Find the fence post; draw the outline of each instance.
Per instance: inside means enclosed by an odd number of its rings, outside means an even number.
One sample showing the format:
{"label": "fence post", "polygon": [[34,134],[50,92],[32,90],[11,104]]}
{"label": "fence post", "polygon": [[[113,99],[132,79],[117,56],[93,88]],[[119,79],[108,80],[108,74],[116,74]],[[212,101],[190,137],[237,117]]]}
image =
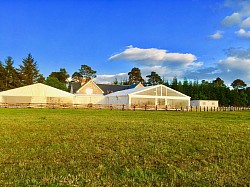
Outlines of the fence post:
{"label": "fence post", "polygon": [[147,105],[145,103],[145,112],[147,109]]}
{"label": "fence post", "polygon": [[157,112],[157,106],[156,104],[155,109]]}

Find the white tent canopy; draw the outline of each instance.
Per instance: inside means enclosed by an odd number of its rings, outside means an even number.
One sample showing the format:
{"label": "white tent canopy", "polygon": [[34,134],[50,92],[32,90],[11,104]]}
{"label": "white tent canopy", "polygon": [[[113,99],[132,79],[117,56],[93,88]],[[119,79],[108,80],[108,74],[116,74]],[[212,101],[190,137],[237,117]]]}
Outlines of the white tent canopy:
{"label": "white tent canopy", "polygon": [[41,83],[37,83],[37,84],[30,85],[1,92],[0,93],[0,102],[9,103],[59,103],[72,103],[74,95],[70,93],[63,91],[47,85],[45,85]]}
{"label": "white tent canopy", "polygon": [[131,89],[115,92],[107,95],[107,104],[125,104],[142,106],[145,105],[158,105],[179,106],[190,106],[190,97],[183,94],[166,86],[162,85],[155,85],[157,86],[153,86],[138,88]]}

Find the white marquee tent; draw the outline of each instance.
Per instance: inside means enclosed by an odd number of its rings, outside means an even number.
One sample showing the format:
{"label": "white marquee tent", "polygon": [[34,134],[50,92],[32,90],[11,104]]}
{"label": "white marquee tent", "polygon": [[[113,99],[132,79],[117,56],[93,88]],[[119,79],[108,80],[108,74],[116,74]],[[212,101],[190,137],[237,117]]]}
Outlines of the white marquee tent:
{"label": "white marquee tent", "polygon": [[74,95],[70,93],[60,90],[50,86],[39,83],[31,85],[30,85],[5,91],[0,92],[0,103],[7,103],[11,104],[24,103],[59,103],[57,104],[66,103],[72,103],[73,101]]}
{"label": "white marquee tent", "polygon": [[157,86],[153,86],[138,88],[130,89],[116,92],[106,95],[106,100],[107,104],[126,104],[130,106],[133,105],[141,106],[150,105],[166,105],[170,107],[183,106],[190,106],[190,97],[170,88],[166,86],[162,85],[155,85]]}

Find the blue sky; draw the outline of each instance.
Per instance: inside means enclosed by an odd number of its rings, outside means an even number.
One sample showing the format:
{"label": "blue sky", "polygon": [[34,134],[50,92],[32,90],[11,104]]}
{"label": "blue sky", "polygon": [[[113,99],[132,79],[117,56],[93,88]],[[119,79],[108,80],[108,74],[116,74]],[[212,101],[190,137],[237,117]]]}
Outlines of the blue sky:
{"label": "blue sky", "polygon": [[65,68],[71,74],[78,70],[82,64],[87,64],[97,71],[97,82],[111,82],[116,78],[120,81],[127,78],[127,73],[134,67],[140,67],[143,76],[149,75],[151,71],[155,71],[167,80],[171,80],[175,76],[180,79],[185,77],[189,79],[210,80],[220,77],[228,84],[239,77],[250,86],[250,0],[179,0],[173,1],[165,0],[35,0],[0,0],[0,59],[3,63],[7,56],[13,57],[16,68],[30,52],[37,62],[41,73],[46,77],[53,71],[57,71],[61,68]]}

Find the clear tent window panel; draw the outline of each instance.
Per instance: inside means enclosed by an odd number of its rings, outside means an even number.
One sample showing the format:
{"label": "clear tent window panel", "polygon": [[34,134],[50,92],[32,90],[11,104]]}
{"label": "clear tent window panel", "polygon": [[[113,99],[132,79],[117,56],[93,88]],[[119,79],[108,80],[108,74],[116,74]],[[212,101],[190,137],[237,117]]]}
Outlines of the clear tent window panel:
{"label": "clear tent window panel", "polygon": [[157,96],[157,94],[160,94],[158,93],[157,92],[156,88],[153,88],[151,89],[134,94],[137,95],[144,95]]}
{"label": "clear tent window panel", "polygon": [[155,105],[155,99],[153,98],[132,98],[131,101],[131,105],[143,106],[148,105]]}
{"label": "clear tent window panel", "polygon": [[143,95],[158,96],[167,96],[167,91],[166,87],[160,86],[153,88],[148,90],[137,93],[134,95]]}

